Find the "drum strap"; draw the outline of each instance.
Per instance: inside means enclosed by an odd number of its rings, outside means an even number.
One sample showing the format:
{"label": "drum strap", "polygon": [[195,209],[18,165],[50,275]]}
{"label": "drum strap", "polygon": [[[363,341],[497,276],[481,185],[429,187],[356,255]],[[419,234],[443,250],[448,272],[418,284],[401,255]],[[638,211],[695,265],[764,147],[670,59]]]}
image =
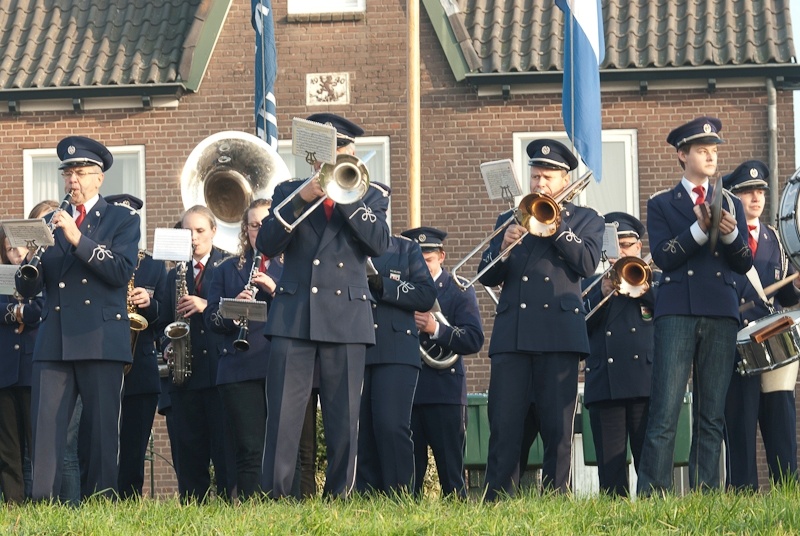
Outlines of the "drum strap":
{"label": "drum strap", "polygon": [[772,303],[772,298],[768,299],[765,293],[761,282],[755,266],[752,266],[746,274],[746,275],[751,284],[757,292],[758,296],[762,299],[764,303],[771,307]]}

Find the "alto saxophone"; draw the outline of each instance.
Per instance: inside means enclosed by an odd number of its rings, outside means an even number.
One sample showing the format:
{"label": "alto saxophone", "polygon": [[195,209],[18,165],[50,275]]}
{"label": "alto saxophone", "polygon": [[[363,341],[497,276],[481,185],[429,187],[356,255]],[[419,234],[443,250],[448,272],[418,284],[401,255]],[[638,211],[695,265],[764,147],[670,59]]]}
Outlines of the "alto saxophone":
{"label": "alto saxophone", "polygon": [[188,295],[187,276],[187,262],[179,262],[176,268],[176,304],[175,321],[169,324],[164,331],[165,336],[170,339],[171,345],[167,352],[167,362],[173,377],[173,383],[177,386],[182,386],[191,375],[191,352],[190,325],[182,313],[178,312],[177,305],[182,297]]}
{"label": "alto saxophone", "polygon": [[139,268],[142,260],[145,255],[144,250],[139,250],[138,255],[138,261],[135,270],[128,283],[128,289],[127,312],[129,317],[131,334],[131,350],[134,354],[139,333],[148,328],[148,322],[146,318],[137,312],[137,306],[131,302],[130,295],[135,287],[134,283],[135,275]]}

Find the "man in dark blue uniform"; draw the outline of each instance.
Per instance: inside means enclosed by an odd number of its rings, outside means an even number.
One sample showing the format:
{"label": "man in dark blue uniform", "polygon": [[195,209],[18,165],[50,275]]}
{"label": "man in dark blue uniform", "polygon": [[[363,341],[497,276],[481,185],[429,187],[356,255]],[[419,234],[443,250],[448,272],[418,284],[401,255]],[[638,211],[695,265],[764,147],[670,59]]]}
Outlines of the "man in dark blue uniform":
{"label": "man in dark blue uniform", "polygon": [[432,450],[443,495],[466,497],[466,488],[464,476],[464,460],[467,394],[463,356],[477,353],[483,345],[484,334],[474,288],[461,291],[453,281],[451,275],[442,266],[446,256],[444,248],[445,231],[429,227],[419,227],[401,233],[419,244],[436,288],[439,306],[447,324],[440,322],[429,312],[416,312],[416,325],[420,329],[419,345],[432,359],[441,358],[446,365],[449,356],[458,355],[457,360],[443,369],[438,361],[435,368],[423,360],[415,394],[411,422],[415,459],[415,480],[414,493],[418,496],[422,495],[424,477],[428,463],[428,445]]}
{"label": "man in dark blue uniform", "polygon": [[[486,500],[496,500],[501,493],[513,493],[522,443],[523,423],[530,403],[533,399],[544,446],[542,482],[545,489],[567,491],[570,485],[572,438],[577,395],[579,359],[589,352],[580,281],[594,273],[600,261],[605,224],[603,218],[594,210],[565,202],[561,204],[560,221],[554,234],[546,237],[533,236],[521,225],[513,224],[493,239],[479,266],[480,271],[511,244],[524,236],[521,242],[482,276],[479,282],[491,287],[503,284],[490,344],[491,374],[488,398],[490,433],[486,480],[487,485]],[[542,139],[530,143],[527,148],[531,169],[530,190],[556,198],[569,185],[569,172],[578,166],[577,159],[566,146],[554,140]],[[510,215],[507,211],[498,218],[497,227],[506,221]]]}
{"label": "man in dark blue uniform", "polygon": [[[264,490],[272,497],[290,496],[298,457],[298,445],[312,386],[315,366],[319,365],[319,391],[327,446],[328,464],[324,493],[329,496],[347,496],[354,486],[360,399],[363,380],[366,346],[376,343],[367,277],[367,258],[380,256],[388,246],[390,233],[385,219],[390,193],[383,187],[371,184],[363,198],[351,204],[324,203],[289,233],[272,212],[264,221],[257,239],[257,248],[271,258],[283,253],[285,266],[270,312],[265,332],[272,340],[267,383],[268,420],[263,470]],[[345,118],[326,113],[312,115],[308,119],[322,124],[329,123],[337,129],[338,153],[354,154],[354,141],[364,130]],[[325,195],[317,180],[312,180],[280,211],[287,222],[293,222],[316,200]],[[276,207],[302,184],[298,180],[277,185],[272,206]]]}
{"label": "man in dark blue uniform", "polygon": [[[629,491],[628,480],[627,445],[629,440],[635,467],[639,466],[647,421],[653,354],[653,309],[655,297],[652,279],[633,288],[614,284],[615,277],[604,277],[587,296],[587,309],[598,308],[587,322],[591,350],[584,371],[585,381],[584,404],[590,411],[590,420],[597,460],[600,490],[614,495],[627,496]],[[636,217],[620,212],[605,214],[605,222],[616,224],[621,258],[640,259],[645,227]],[[642,265],[633,264],[638,268],[645,270]],[[610,259],[613,264],[618,259]],[[600,305],[607,296],[607,301]]]}
{"label": "man in dark blue uniform", "polygon": [[413,489],[414,473],[414,447],[411,430],[411,412],[420,364],[418,331],[415,321],[414,311],[431,309],[436,298],[436,291],[419,246],[408,238],[392,236],[387,251],[372,260],[378,273],[368,277],[371,292],[375,301],[373,308],[376,344],[367,349],[359,425],[358,458],[355,488],[361,493],[379,491],[387,494],[408,493]]}
{"label": "man in dark blue uniform", "polygon": [[57,148],[66,193],[71,192],[71,209],[54,212],[50,219],[54,227],[55,244],[43,253],[36,277],[16,276],[17,289],[23,297],[32,297],[44,290],[46,298],[34,354],[32,393],[33,447],[33,499],[57,498],[61,484],[61,472],[69,422],[78,394],[83,400],[83,419],[91,437],[86,475],[87,489],[113,495],[117,489],[120,409],[124,364],[132,362],[127,304],[127,286],[134,270],[140,236],[140,218],[128,209],[111,205],[98,193],[106,171],[112,165],[113,157],[106,147],[92,139],[73,135],[60,141]]}
{"label": "man in dark blue uniform", "polygon": [[747,226],[741,203],[734,197],[725,199],[717,225],[719,237],[713,253],[708,245],[712,227],[707,205],[721,184],[709,185],[709,178],[717,173],[717,150],[720,139],[721,122],[716,118],[700,117],[676,128],[668,135],[667,142],[675,147],[684,176],[674,188],[656,194],[648,201],[647,222],[651,251],[656,265],[663,270],[655,310],[655,347],[650,408],[637,485],[638,494],[664,493],[671,489],[673,481],[673,461],[678,418],[690,372],[693,371],[693,430],[689,464],[691,488],[718,488],[720,483],[719,462],[723,431],[725,398],[734,362],[736,337],[739,321],[738,300],[733,273],[747,273],[752,264],[752,256],[746,240]]}
{"label": "man in dark blue uniform", "polygon": [[[158,369],[159,354],[155,343],[161,336],[167,314],[166,277],[166,267],[162,261],[157,261],[144,251],[139,250],[132,287],[128,293],[129,307],[147,321],[147,328],[137,332],[132,365],[125,375],[123,384],[122,415],[120,426],[120,462],[118,488],[120,496],[124,498],[141,496],[144,479],[144,464],[160,388]],[[131,211],[140,211],[143,205],[141,200],[129,194],[106,196],[107,203],[118,205]],[[82,420],[81,446],[85,440],[85,429]],[[84,457],[86,452],[79,452]]]}
{"label": "man in dark blue uniform", "polygon": [[[761,375],[743,376],[734,369],[727,395],[725,415],[727,474],[727,485],[733,488],[757,490],[759,486],[756,459],[756,427],[758,422],[765,448],[770,478],[775,483],[783,479],[797,477],[796,413],[794,392],[799,362],[794,362]],[[741,200],[749,231],[747,238],[753,254],[753,263],[762,288],[782,279],[795,271],[789,265],[787,257],[774,228],[759,221],[765,205],[765,193],[768,189],[769,168],[763,162],[752,160],[743,163],[724,179],[725,186]],[[748,278],[737,274],[736,281],[741,303],[753,303],[741,314],[744,326],[768,315],[772,312],[759,296]],[[776,309],[797,305],[799,279],[794,279],[794,285],[787,285],[778,290]]]}

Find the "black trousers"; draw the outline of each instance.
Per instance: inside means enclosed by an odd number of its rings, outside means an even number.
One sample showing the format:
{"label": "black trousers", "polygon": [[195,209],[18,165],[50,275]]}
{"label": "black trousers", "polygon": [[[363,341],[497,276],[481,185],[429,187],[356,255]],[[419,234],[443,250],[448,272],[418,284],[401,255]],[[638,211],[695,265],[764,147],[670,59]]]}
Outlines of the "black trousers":
{"label": "black trousers", "polygon": [[464,473],[464,454],[466,435],[466,407],[459,404],[425,404],[413,406],[411,425],[415,459],[415,473],[414,494],[418,496],[422,494],[424,476],[428,466],[428,446],[431,446],[443,495],[452,495],[466,498],[466,487]]}
{"label": "black trousers", "polygon": [[30,387],[7,387],[0,390],[0,485],[5,501],[9,503],[20,503],[24,501],[23,461],[26,450],[30,448],[31,442],[31,391]]}
{"label": "black trousers", "polygon": [[122,418],[120,430],[120,459],[118,488],[121,497],[126,498],[137,496],[141,496],[144,480],[144,465],[158,399],[158,393],[140,394],[124,396],[122,402]]}
{"label": "black trousers", "polygon": [[221,394],[226,418],[232,435],[232,440],[235,457],[235,471],[238,496],[242,501],[261,491],[261,467],[265,440],[266,420],[265,380],[250,380],[220,385],[217,387]]}
{"label": "black trousers", "polygon": [[210,463],[213,462],[217,496],[228,499],[235,497],[235,460],[229,434],[226,429],[221,397],[217,387],[194,390],[177,390],[170,393],[172,402],[172,418],[174,426],[173,438],[177,452],[178,462],[176,469],[179,489],[182,499],[201,501],[206,499],[211,484]]}

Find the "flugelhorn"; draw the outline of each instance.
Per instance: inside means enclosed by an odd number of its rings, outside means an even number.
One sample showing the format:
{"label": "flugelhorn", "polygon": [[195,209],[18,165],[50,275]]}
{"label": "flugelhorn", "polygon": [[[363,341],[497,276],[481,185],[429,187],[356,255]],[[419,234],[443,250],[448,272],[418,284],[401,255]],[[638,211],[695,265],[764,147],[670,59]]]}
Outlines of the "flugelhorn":
{"label": "flugelhorn", "polygon": [[[42,245],[37,248],[33,256],[29,262],[21,266],[18,271],[18,275],[22,278],[28,280],[32,280],[37,278],[39,274],[38,266],[41,261],[41,257],[44,253],[48,246]],[[67,192],[67,193],[59,206],[51,216],[48,226],[51,232],[55,232],[55,226],[53,222],[53,218],[58,211],[66,210],[70,205],[72,197],[72,192]]]}
{"label": "flugelhorn", "polygon": [[[455,284],[463,291],[475,284],[482,276],[504,257],[529,234],[541,237],[550,236],[554,234],[560,224],[560,212],[564,204],[569,202],[583,191],[588,185],[593,173],[589,171],[576,181],[570,184],[555,197],[539,193],[532,193],[524,196],[509,218],[505,221],[465,257],[454,266],[451,272]],[[508,226],[515,223],[525,227],[526,231],[516,240],[502,251],[493,259],[473,278],[469,280],[457,276],[457,271],[484,248],[487,243],[506,230]]]}
{"label": "flugelhorn", "polygon": [[[246,351],[251,347],[247,340],[249,333],[249,322],[247,317],[239,318],[240,328],[237,338],[233,343],[235,349],[242,352]],[[244,288],[245,291],[249,291],[254,299],[258,289],[255,284],[252,283],[252,280],[259,271],[262,255],[258,250],[254,250],[253,264],[248,278],[248,282]]]}
{"label": "flugelhorn", "polygon": [[591,285],[583,293],[584,297],[588,294],[588,290],[607,275],[611,280],[614,289],[588,312],[585,318],[588,320],[615,294],[632,298],[638,298],[644,295],[652,285],[653,272],[650,265],[651,254],[643,259],[635,256],[622,257],[612,265]]}
{"label": "flugelhorn", "polygon": [[[318,173],[306,180],[292,193],[273,209],[273,213],[278,221],[283,225],[287,232],[291,232],[317,208],[327,198],[339,204],[351,204],[363,198],[369,188],[369,174],[364,161],[355,156],[347,154],[338,154],[335,164],[324,163]],[[318,180],[321,188],[326,194],[312,203],[305,210],[293,223],[288,223],[281,214],[281,209],[299,195],[300,191],[314,180]]]}

